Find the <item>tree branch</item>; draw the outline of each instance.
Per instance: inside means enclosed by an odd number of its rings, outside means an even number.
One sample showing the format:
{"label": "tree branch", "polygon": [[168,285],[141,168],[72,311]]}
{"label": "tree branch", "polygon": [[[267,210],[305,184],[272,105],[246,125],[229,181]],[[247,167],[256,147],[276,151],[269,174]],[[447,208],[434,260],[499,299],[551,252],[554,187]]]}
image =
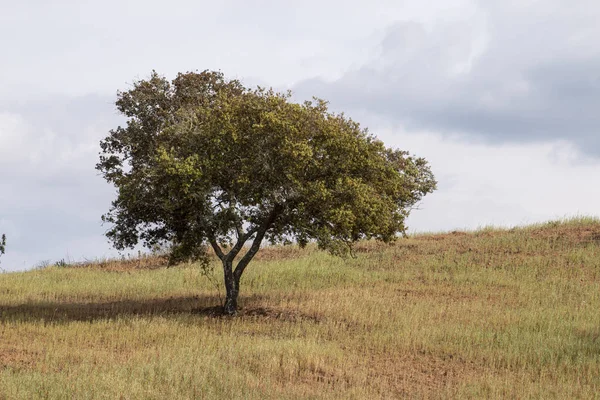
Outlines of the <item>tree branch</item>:
{"label": "tree branch", "polygon": [[211,236],[209,239],[210,243],[214,250],[216,255],[223,261],[225,257],[225,255],[220,247],[217,242],[215,238]]}
{"label": "tree branch", "polygon": [[226,256],[225,256],[227,260],[231,262],[237,255],[240,252],[244,245],[251,236],[259,230],[259,227],[256,226],[251,228],[245,233],[240,236],[236,243]]}
{"label": "tree branch", "polygon": [[242,232],[242,228],[241,224],[237,221],[236,220],[235,227],[237,238],[239,240],[243,234]]}
{"label": "tree branch", "polygon": [[271,226],[275,219],[278,215],[281,208],[281,205],[276,205],[271,212],[265,221],[258,227],[256,231],[256,235],[250,248],[246,254],[242,258],[238,263],[235,269],[234,274],[235,278],[239,279],[247,266],[252,259],[260,248],[261,243],[265,236],[267,231]]}

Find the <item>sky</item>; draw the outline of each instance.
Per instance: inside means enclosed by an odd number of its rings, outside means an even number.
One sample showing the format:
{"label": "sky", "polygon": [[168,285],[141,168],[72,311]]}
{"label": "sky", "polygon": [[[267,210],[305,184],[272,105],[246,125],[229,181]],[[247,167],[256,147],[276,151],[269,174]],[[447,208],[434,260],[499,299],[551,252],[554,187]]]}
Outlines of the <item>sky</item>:
{"label": "sky", "polygon": [[389,145],[428,159],[439,183],[437,192],[427,196],[407,220],[410,232],[474,229],[486,226],[514,226],[573,216],[600,214],[600,45],[600,5],[597,1],[531,0],[445,1],[341,0],[286,2],[278,0],[161,1],[0,0],[0,232],[7,235],[7,253],[0,258],[0,268],[5,271],[21,270],[57,260],[81,261],[118,255],[106,240],[100,218],[109,208],[116,191],[95,171],[101,138],[125,120],[115,110],[116,91],[128,89],[134,81],[148,77],[153,69],[171,79],[180,71],[220,70],[250,86],[258,85],[293,91],[298,102],[315,96],[328,100],[332,109],[349,115]]}

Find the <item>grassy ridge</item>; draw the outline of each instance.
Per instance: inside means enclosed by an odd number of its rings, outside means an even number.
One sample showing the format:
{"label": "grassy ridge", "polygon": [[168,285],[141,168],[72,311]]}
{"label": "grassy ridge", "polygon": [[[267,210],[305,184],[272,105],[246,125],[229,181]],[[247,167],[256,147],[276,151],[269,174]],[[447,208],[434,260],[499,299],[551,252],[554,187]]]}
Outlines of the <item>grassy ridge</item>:
{"label": "grassy ridge", "polygon": [[77,268],[57,268],[0,275],[0,398],[153,398],[256,398],[471,398],[494,397],[539,398],[599,398],[600,388],[600,221],[588,217],[509,230],[484,229],[477,232],[418,235],[389,246],[371,242],[360,243],[354,259],[342,260],[311,248],[264,249],[248,270],[242,282],[242,315],[234,319],[215,316],[220,299],[216,287],[193,264],[172,268],[155,268],[151,261],[130,264],[106,263]]}

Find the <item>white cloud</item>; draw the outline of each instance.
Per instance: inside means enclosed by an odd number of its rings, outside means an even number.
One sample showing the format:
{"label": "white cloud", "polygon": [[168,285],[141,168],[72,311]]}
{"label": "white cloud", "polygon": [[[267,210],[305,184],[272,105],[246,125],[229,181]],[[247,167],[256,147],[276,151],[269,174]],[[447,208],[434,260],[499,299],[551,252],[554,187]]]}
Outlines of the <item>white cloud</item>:
{"label": "white cloud", "polygon": [[352,112],[359,110],[375,113],[415,130],[431,130],[442,133],[462,133],[497,143],[560,140],[570,140],[588,154],[600,155],[600,114],[596,111],[600,100],[600,45],[596,39],[600,34],[600,4],[586,0],[576,7],[562,1],[528,2],[483,2],[478,6],[465,6],[459,15],[429,21],[414,19],[401,19],[389,25],[379,44],[380,52],[360,67],[351,69],[337,80],[326,82],[320,79],[309,79],[297,85],[299,96],[306,97],[314,94],[331,100],[336,108]]}
{"label": "white cloud", "polygon": [[[100,215],[107,210],[110,204],[112,189],[102,181],[94,169],[99,149],[98,142],[116,122],[110,111],[97,106],[99,102],[83,98],[70,99],[57,97],[51,103],[17,107],[18,111],[0,112],[0,169],[2,176],[0,183],[0,232],[8,236],[7,253],[0,259],[2,268],[9,270],[32,266],[41,260],[66,258],[68,254],[80,258],[82,249],[79,244],[84,243],[93,256],[110,252],[100,224]],[[73,102],[82,104],[87,102],[90,109],[88,113],[75,113]],[[49,107],[55,119],[49,118],[46,112]]]}
{"label": "white cloud", "polygon": [[176,0],[169,3],[137,0],[108,0],[100,2],[62,1],[36,1],[4,3],[0,20],[0,45],[3,59],[11,61],[0,64],[0,85],[12,98],[51,93],[82,95],[91,92],[109,94],[136,78],[144,78],[153,69],[171,76],[181,71],[211,69],[221,69],[229,75],[248,78],[280,87],[287,87],[309,77],[338,78],[350,68],[362,65],[368,58],[388,26],[398,20],[415,20],[429,23],[440,15],[451,19],[472,9],[472,1],[453,1],[450,8],[445,0],[431,1],[425,4],[392,0],[375,0],[368,2],[328,1],[310,0],[295,3],[276,0],[214,1]]}
{"label": "white cloud", "polygon": [[408,222],[410,229],[418,231],[433,231],[459,229],[474,229],[486,225],[509,226],[519,225],[578,215],[598,215],[598,205],[600,198],[600,185],[594,184],[600,174],[600,160],[587,158],[571,144],[565,141],[554,141],[541,144],[511,144],[499,145],[479,144],[425,132],[412,133],[404,132],[399,128],[393,129],[381,130],[379,136],[389,145],[405,149],[428,159],[439,182],[439,190],[425,198],[418,210],[414,211]]}

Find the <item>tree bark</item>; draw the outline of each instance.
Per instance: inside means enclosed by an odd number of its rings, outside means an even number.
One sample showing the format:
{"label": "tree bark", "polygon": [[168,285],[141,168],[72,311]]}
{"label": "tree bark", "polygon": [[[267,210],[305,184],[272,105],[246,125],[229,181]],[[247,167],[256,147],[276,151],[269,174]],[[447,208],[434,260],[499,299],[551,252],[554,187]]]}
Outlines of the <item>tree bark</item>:
{"label": "tree bark", "polygon": [[[224,314],[232,316],[237,315],[237,303],[239,292],[239,285],[241,277],[248,264],[253,258],[258,251],[266,233],[281,210],[281,205],[276,205],[261,225],[253,227],[239,237],[237,242],[231,250],[226,254],[222,250],[214,236],[209,237],[209,241],[217,255],[222,261],[224,273],[224,281],[226,289],[226,295],[225,302],[223,309]],[[244,245],[254,234],[256,234],[250,248],[237,264],[234,271],[233,266],[234,260]]]}
{"label": "tree bark", "polygon": [[239,277],[234,274],[232,268],[232,263],[229,261],[223,261],[224,274],[224,278],[226,290],[226,296],[225,303],[223,309],[224,314],[232,316],[236,315],[238,307],[237,303],[239,292]]}

